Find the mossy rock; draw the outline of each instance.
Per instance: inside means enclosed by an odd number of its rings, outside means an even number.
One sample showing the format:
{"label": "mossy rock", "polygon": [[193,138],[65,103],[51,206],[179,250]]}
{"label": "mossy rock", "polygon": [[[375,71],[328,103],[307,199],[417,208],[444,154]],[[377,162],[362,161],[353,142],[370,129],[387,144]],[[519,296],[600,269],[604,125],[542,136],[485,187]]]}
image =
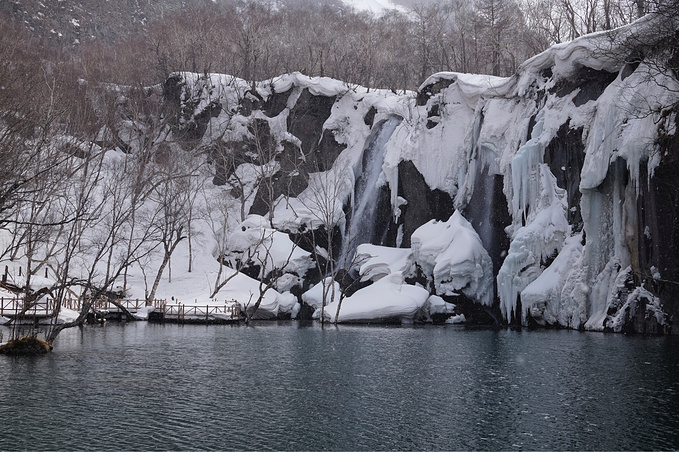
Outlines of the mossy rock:
{"label": "mossy rock", "polygon": [[49,353],[52,349],[52,345],[48,342],[40,338],[29,336],[25,336],[16,339],[12,339],[0,347],[0,354],[15,355],[20,355],[24,356],[29,355],[39,355]]}

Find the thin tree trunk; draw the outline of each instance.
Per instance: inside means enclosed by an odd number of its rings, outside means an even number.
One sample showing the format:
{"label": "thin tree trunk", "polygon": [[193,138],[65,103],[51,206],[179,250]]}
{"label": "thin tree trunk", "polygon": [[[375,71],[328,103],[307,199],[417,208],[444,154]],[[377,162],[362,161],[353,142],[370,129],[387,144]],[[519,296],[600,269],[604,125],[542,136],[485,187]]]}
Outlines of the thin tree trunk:
{"label": "thin tree trunk", "polygon": [[160,281],[162,277],[163,272],[165,268],[170,262],[171,256],[176,248],[183,238],[179,232],[178,236],[168,249],[166,246],[163,260],[160,266],[155,278],[152,288],[148,296],[146,301],[148,305],[153,302]]}
{"label": "thin tree trunk", "polygon": [[155,277],[151,290],[148,295],[146,301],[147,306],[151,305],[153,301],[164,270],[170,260],[170,256],[168,252],[165,252],[164,256],[158,271]]}
{"label": "thin tree trunk", "polygon": [[187,233],[188,245],[188,272],[191,273],[192,271],[193,256],[192,255],[192,230],[191,225],[192,219],[189,215],[187,227],[188,229]]}

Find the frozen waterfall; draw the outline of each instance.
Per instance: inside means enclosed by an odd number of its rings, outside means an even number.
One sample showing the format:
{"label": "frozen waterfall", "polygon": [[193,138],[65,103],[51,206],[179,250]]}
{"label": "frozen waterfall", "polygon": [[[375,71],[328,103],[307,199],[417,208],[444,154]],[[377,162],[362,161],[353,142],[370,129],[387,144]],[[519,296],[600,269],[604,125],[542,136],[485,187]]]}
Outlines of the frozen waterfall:
{"label": "frozen waterfall", "polygon": [[403,118],[396,116],[390,116],[389,118],[376,124],[373,128],[364,146],[359,168],[355,172],[357,176],[353,194],[352,210],[342,244],[342,249],[339,262],[340,266],[349,267],[357,246],[364,243],[371,243],[374,239],[376,218],[375,212],[380,191],[380,177],[387,144],[396,128],[401,122]]}

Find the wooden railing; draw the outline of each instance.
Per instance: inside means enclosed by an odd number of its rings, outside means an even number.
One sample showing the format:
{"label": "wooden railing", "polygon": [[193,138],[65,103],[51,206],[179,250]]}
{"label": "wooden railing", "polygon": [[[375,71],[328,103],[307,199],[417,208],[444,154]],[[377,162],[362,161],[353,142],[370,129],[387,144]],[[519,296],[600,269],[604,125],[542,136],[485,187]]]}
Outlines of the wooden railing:
{"label": "wooden railing", "polygon": [[17,316],[23,313],[24,316],[33,317],[50,317],[55,314],[57,306],[56,300],[49,298],[43,298],[34,302],[26,303],[23,298],[0,298],[0,316],[13,317]]}
{"label": "wooden railing", "polygon": [[[32,316],[50,316],[54,315],[57,305],[57,301],[52,298],[43,298],[30,304],[25,314]],[[24,298],[0,298],[0,316],[15,316],[25,309]],[[141,309],[147,305],[145,299],[121,299],[123,300],[115,300],[128,310],[133,312]],[[101,299],[93,303],[92,307],[96,310],[121,311],[118,306],[106,299]],[[82,307],[82,300],[78,298],[69,298],[62,300],[61,307],[79,312]],[[166,300],[154,300],[153,303],[154,308],[159,309],[166,304]]]}
{"label": "wooden railing", "polygon": [[[169,304],[164,299],[155,299],[152,304],[155,311],[161,312],[164,319],[181,321],[190,320],[199,320],[210,321],[211,319],[232,321],[240,319],[240,305],[234,300],[226,301],[222,304],[214,304],[200,305],[175,303]],[[52,298],[44,298],[31,303],[28,307],[24,305],[24,298],[0,298],[0,316],[14,317],[18,315],[26,308],[24,315],[30,317],[51,317],[55,315],[58,302]],[[116,301],[130,312],[135,312],[147,307],[145,299],[122,299]],[[98,311],[120,312],[121,308],[108,300],[103,298],[93,303],[92,307]],[[82,306],[82,300],[77,298],[70,298],[62,301],[62,307],[79,312]]]}
{"label": "wooden railing", "polygon": [[240,306],[236,301],[226,302],[222,305],[195,305],[173,304],[166,304],[162,306],[163,319],[170,320],[184,321],[188,319],[193,320],[203,320],[207,322],[211,319],[228,320],[238,320],[240,317]]}
{"label": "wooden railing", "polygon": [[[147,306],[145,299],[118,299],[120,300],[115,300],[129,311],[137,311]],[[94,302],[92,306],[95,310],[102,311],[112,311],[116,312],[120,311],[120,308],[105,297]],[[81,299],[65,299],[62,305],[64,307],[76,311],[80,311],[82,304]],[[166,302],[166,300],[158,299],[153,299],[152,306],[157,309],[161,309]]]}

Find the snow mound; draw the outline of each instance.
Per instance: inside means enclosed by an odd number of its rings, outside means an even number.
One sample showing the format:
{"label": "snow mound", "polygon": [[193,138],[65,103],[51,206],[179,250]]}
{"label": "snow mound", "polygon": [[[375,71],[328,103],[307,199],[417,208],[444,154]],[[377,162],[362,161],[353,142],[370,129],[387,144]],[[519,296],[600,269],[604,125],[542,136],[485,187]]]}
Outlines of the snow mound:
{"label": "snow mound", "polygon": [[446,222],[431,221],[418,228],[413,234],[411,240],[412,244],[408,275],[417,275],[417,267],[432,282],[437,295],[458,295],[462,293],[471,299],[488,306],[493,304],[493,269],[492,262],[477,233],[460,212],[456,211]]}
{"label": "snow mound", "polygon": [[446,320],[446,324],[461,324],[466,322],[466,319],[463,313],[458,315],[456,315],[452,316]]}
{"label": "snow mound", "polygon": [[62,307],[57,318],[57,323],[64,324],[62,323],[67,323],[75,321],[79,316],[79,312]]}
{"label": "snow mound", "polygon": [[[262,294],[261,291],[264,287],[264,283],[238,272],[229,282],[226,286],[220,290],[219,295],[228,300],[234,300],[238,302],[242,312],[251,311],[261,296],[261,302],[253,318],[260,319],[269,319],[278,317],[281,314],[285,314],[291,312],[297,300],[289,294],[282,294],[271,287]],[[228,269],[230,273],[235,271]]]}
{"label": "snow mound", "polygon": [[425,303],[418,317],[419,320],[423,320],[426,322],[434,322],[434,316],[438,316],[439,318],[445,318],[447,324],[450,318],[455,317],[460,317],[453,315],[455,312],[456,305],[447,302],[442,298],[436,295],[431,295]]}
{"label": "snow mound", "polygon": [[332,302],[340,297],[341,291],[340,285],[329,276],[322,281],[315,285],[303,294],[302,295],[302,301],[318,311],[322,306]]}
{"label": "snow mound", "polygon": [[148,320],[149,316],[149,314],[155,310],[156,309],[152,306],[145,306],[133,313],[132,312],[133,317],[137,320]]}
{"label": "snow mound", "polygon": [[[405,323],[411,322],[417,313],[424,305],[430,294],[423,288],[403,283],[403,274],[399,272],[383,278],[373,284],[358,291],[350,297],[345,298],[342,302],[337,323],[382,321],[398,319]],[[324,313],[324,320],[335,323],[339,301],[334,301],[326,306]],[[318,309],[314,314],[315,319],[321,317]]]}

